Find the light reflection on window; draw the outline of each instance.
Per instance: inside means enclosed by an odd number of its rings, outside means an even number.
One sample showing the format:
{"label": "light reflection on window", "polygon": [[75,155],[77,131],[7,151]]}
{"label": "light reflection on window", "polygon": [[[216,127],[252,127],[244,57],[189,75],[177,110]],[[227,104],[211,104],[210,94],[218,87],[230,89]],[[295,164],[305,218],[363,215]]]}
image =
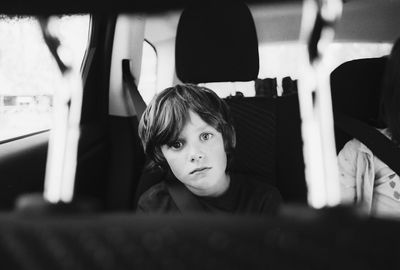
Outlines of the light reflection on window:
{"label": "light reflection on window", "polygon": [[[59,88],[62,78],[59,70],[55,62],[43,40],[38,21],[32,17],[15,17],[11,18],[0,15],[0,137],[0,141],[47,129],[51,128],[52,119],[53,95]],[[52,19],[51,23],[52,29],[60,39],[63,51],[60,51],[61,56],[70,64],[79,69],[83,58],[88,41],[88,32],[90,19],[89,15],[74,15],[70,16],[64,16]]]}

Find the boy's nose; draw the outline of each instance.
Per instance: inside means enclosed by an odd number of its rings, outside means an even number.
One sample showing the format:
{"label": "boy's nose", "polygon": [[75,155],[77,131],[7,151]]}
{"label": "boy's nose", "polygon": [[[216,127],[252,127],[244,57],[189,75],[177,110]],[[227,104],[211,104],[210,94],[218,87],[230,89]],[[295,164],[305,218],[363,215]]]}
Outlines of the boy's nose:
{"label": "boy's nose", "polygon": [[201,153],[195,153],[191,155],[190,160],[192,162],[199,161],[203,159],[204,157],[205,156]]}
{"label": "boy's nose", "polygon": [[204,153],[201,144],[200,144],[196,142],[191,142],[193,143],[188,143],[188,147],[189,153],[188,151],[189,157],[188,155],[190,162],[196,162],[202,160],[204,157]]}

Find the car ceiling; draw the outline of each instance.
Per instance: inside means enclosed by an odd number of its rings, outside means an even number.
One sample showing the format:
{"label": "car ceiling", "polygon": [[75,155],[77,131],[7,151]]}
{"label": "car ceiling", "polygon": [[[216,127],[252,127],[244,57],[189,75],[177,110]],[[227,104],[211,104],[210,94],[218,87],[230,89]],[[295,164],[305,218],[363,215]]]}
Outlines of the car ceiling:
{"label": "car ceiling", "polygon": [[[131,12],[148,13],[150,17],[147,21],[146,38],[155,44],[169,39],[173,39],[175,34],[180,12],[185,4],[195,1],[173,0],[148,0],[144,1],[126,0],[101,1],[85,0],[54,1],[46,0],[3,0],[1,13],[16,14],[49,14],[72,13],[114,13],[122,12],[127,13]],[[336,40],[350,41],[390,42],[400,36],[400,4],[400,0],[344,0],[343,15],[337,27]],[[303,1],[297,0],[246,0],[252,12],[255,22],[260,43],[292,41],[298,40],[299,36]],[[154,12],[158,15],[153,17]]]}
{"label": "car ceiling", "polygon": [[[344,2],[342,16],[336,28],[335,40],[344,42],[348,41],[369,42],[391,42],[400,36],[400,0],[384,0],[382,1],[358,0]],[[282,3],[250,3],[249,6],[253,16],[256,25],[257,33],[260,44],[265,43],[295,41],[299,39],[303,5],[301,1],[297,1],[291,2],[285,1]],[[146,28],[145,37],[155,45],[175,38],[175,33],[181,11],[174,11],[153,16],[149,16],[146,22]]]}
{"label": "car ceiling", "polygon": [[[145,12],[156,13],[166,11],[178,10],[182,8],[186,5],[195,2],[204,2],[204,0],[113,0],[109,1],[105,0],[101,1],[95,0],[71,0],[65,1],[43,0],[1,0],[1,13],[10,14],[52,14],[75,13],[118,13],[141,12]],[[263,3],[267,4],[276,3],[301,2],[301,0],[245,0],[246,3]]]}

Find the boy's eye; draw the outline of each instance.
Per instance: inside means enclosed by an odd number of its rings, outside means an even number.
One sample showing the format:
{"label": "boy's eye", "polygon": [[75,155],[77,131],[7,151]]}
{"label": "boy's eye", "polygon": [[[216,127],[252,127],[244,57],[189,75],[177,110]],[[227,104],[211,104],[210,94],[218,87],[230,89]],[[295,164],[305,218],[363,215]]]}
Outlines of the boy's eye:
{"label": "boy's eye", "polygon": [[181,148],[182,148],[183,144],[181,141],[178,141],[174,142],[169,146],[175,150],[177,150]]}
{"label": "boy's eye", "polygon": [[206,141],[212,138],[213,134],[211,133],[202,133],[200,136],[201,140]]}

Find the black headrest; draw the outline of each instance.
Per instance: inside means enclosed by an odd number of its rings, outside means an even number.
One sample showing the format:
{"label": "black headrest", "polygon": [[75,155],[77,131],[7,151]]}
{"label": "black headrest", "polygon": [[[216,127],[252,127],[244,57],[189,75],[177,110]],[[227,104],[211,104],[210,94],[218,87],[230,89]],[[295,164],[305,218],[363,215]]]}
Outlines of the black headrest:
{"label": "black headrest", "polygon": [[[345,115],[355,118],[375,127],[383,127],[379,114],[380,93],[381,93],[383,74],[384,74],[387,57],[369,58],[353,60],[342,64],[331,73],[331,85],[333,112],[339,112]],[[340,151],[346,142],[352,138],[348,133],[336,128],[335,133],[336,145],[337,151]]]}
{"label": "black headrest", "polygon": [[343,63],[332,72],[331,77],[331,81],[332,101],[334,110],[374,125],[378,119],[379,111],[379,104],[382,81],[386,63],[388,57],[383,57],[379,58],[372,58],[358,59]]}
{"label": "black headrest", "polygon": [[253,18],[247,6],[243,3],[239,1],[196,1],[197,3],[187,7],[181,15],[178,26],[176,40],[176,72],[179,79],[183,82],[188,83],[220,82],[231,81],[249,81],[254,80],[258,77],[259,65],[258,41]]}

